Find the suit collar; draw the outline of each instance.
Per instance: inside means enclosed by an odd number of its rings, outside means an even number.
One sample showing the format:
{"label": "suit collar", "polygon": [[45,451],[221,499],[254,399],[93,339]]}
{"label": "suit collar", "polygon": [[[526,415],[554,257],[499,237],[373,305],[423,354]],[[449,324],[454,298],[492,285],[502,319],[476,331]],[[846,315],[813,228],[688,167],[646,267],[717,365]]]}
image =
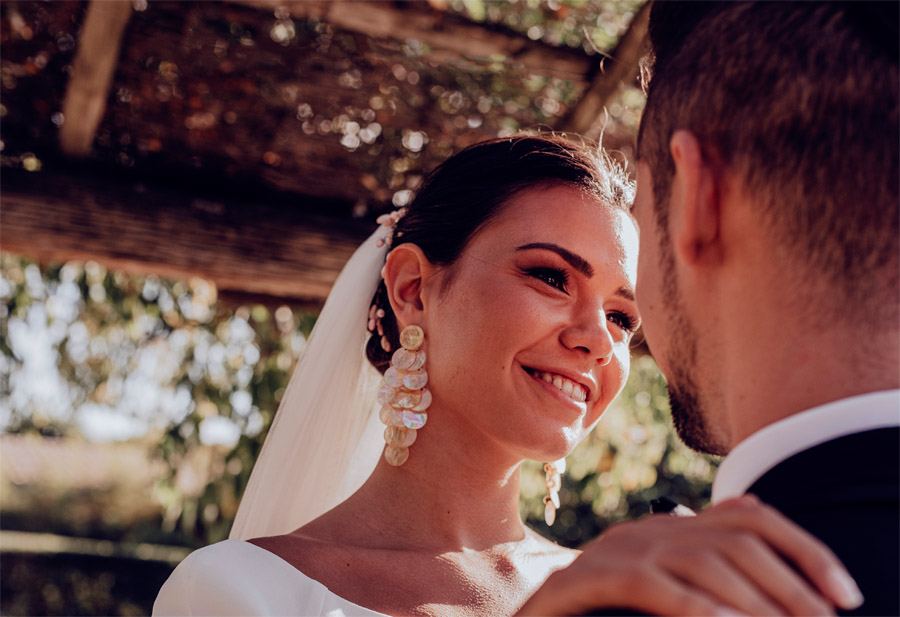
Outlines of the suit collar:
{"label": "suit collar", "polygon": [[743,494],[761,476],[774,466],[797,453],[827,441],[851,434],[874,429],[900,426],[900,390],[886,390],[842,399],[795,414],[762,428],[737,445],[721,463],[713,485],[712,502],[716,503]]}

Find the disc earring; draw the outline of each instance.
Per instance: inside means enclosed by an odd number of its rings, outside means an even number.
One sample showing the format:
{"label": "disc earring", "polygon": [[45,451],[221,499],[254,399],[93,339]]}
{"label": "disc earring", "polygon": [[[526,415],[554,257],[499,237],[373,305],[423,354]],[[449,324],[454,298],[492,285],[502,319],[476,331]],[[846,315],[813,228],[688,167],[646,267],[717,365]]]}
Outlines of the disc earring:
{"label": "disc earring", "polygon": [[428,415],[426,412],[432,401],[432,396],[429,390],[425,387],[428,382],[428,375],[424,368],[426,357],[425,351],[421,349],[425,339],[424,331],[418,325],[409,325],[400,332],[401,348],[395,351],[391,359],[390,365],[383,377],[377,400],[381,404],[380,419],[386,426],[384,437],[386,444],[384,459],[393,466],[400,466],[409,458],[409,447],[415,442],[418,430],[426,424]]}

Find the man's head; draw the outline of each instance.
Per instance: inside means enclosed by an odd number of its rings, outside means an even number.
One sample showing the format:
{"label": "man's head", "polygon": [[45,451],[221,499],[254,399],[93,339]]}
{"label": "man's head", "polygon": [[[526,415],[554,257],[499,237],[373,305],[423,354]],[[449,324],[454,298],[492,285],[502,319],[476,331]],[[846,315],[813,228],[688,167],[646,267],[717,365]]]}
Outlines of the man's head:
{"label": "man's head", "polygon": [[[641,267],[638,289],[648,342],[668,379],[676,428],[691,447],[724,453],[734,440],[715,418],[734,384],[716,370],[719,364],[742,352],[734,348],[735,321],[743,310],[768,311],[787,309],[782,345],[791,345],[796,323],[806,331],[834,328],[857,333],[860,346],[886,325],[895,334],[898,320],[898,70],[897,3],[656,2],[651,13],[649,29],[652,48],[647,102],[638,138],[639,178],[635,213],[642,228]],[[743,308],[727,304],[736,290],[745,291]],[[743,289],[723,277],[750,274]],[[763,332],[760,345],[772,339]]]}

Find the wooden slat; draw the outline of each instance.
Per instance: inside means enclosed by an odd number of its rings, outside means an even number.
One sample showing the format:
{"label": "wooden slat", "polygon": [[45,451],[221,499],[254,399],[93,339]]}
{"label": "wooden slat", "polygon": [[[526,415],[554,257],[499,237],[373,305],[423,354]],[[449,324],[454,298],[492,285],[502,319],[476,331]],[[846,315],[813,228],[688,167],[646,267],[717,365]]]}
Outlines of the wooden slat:
{"label": "wooden slat", "polygon": [[63,554],[99,557],[136,559],[143,561],[158,561],[167,563],[174,567],[192,551],[187,548],[145,543],[125,542],[66,536],[56,534],[0,530],[0,552],[7,553],[48,554],[52,555]]}
{"label": "wooden slat", "polygon": [[197,276],[212,280],[220,290],[319,305],[324,300],[341,268],[371,227],[354,221],[307,214],[317,206],[314,202],[290,207],[222,200],[196,199],[183,189],[169,190],[107,179],[86,180],[81,177],[43,172],[32,175],[4,169],[0,211],[0,249],[42,261],[81,260],[92,259],[113,268],[180,278]]}
{"label": "wooden slat", "polygon": [[582,134],[592,139],[598,138],[602,129],[604,120],[602,110],[622,82],[631,82],[638,73],[640,59],[644,53],[650,6],[651,2],[646,2],[634,17],[628,29],[621,39],[609,58],[604,61],[604,70],[599,72],[580,100],[560,125],[563,130]]}
{"label": "wooden slat", "polygon": [[64,153],[75,156],[83,156],[89,153],[97,130],[104,113],[124,31],[132,12],[132,1],[92,0],[87,10],[78,41],[78,47],[67,88],[63,105],[64,123],[59,133],[60,147]]}
{"label": "wooden slat", "polygon": [[366,35],[374,38],[411,39],[418,40],[430,48],[434,60],[450,62],[453,56],[468,58],[485,58],[493,56],[502,56],[521,63],[533,72],[581,81],[596,60],[578,49],[552,46],[487,24],[475,23],[456,15],[432,8],[425,2],[409,2],[341,0],[231,0],[237,3],[272,10],[286,10],[292,17],[325,21],[341,29]]}

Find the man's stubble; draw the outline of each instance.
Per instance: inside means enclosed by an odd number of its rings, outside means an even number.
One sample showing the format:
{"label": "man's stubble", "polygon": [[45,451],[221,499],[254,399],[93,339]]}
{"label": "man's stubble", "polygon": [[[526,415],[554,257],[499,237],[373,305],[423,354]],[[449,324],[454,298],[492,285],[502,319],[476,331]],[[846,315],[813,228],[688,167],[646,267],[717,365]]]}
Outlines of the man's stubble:
{"label": "man's stubble", "polygon": [[704,406],[701,390],[693,376],[698,369],[698,345],[699,335],[684,309],[678,284],[671,244],[665,236],[661,240],[660,263],[663,297],[666,312],[669,343],[667,347],[665,360],[670,373],[667,377],[667,386],[673,423],[678,435],[688,447],[705,453],[721,455],[727,453],[727,446],[714,439],[716,432],[711,429],[708,411]]}

